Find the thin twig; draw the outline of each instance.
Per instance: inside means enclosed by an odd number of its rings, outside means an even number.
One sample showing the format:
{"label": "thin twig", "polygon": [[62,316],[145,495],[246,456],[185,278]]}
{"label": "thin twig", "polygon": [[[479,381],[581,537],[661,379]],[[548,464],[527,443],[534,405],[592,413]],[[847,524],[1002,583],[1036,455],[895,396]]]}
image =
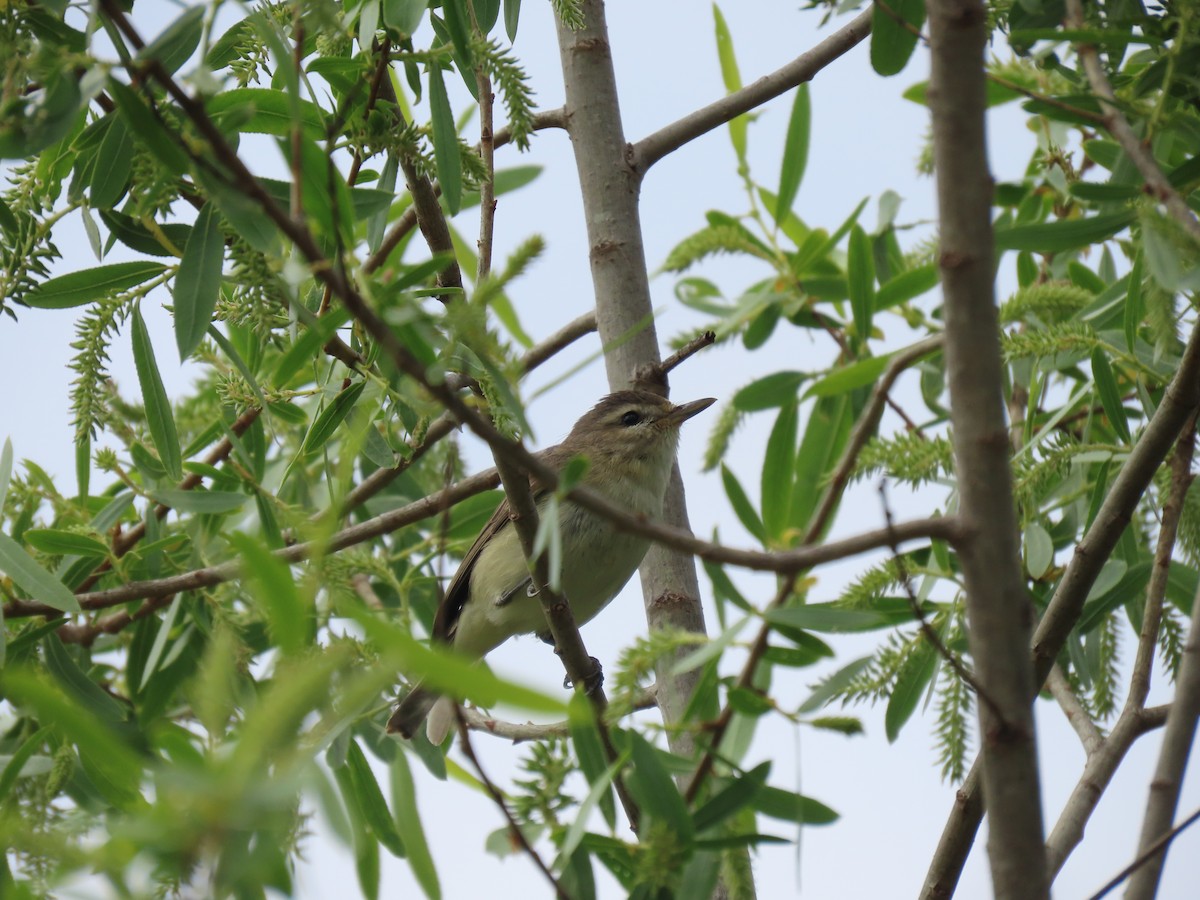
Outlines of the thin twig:
{"label": "thin twig", "polygon": [[[570,732],[570,723],[564,720],[545,724],[525,723],[518,723],[501,720],[470,707],[463,707],[461,711],[471,729],[475,731],[508,740],[515,744],[530,741],[538,741],[556,737],[567,737]],[[650,709],[657,706],[656,685],[650,685],[639,694],[633,705],[634,710]]]}
{"label": "thin twig", "polygon": [[665,360],[642,367],[636,372],[632,381],[639,386],[652,390],[667,387],[669,373],[681,364],[701,350],[715,343],[716,336],[714,331],[708,330],[690,341]]}
{"label": "thin twig", "polygon": [[[1095,46],[1085,42],[1078,42],[1076,49],[1090,84],[1099,101],[1106,128],[1140,172],[1151,195],[1165,206],[1168,212],[1196,241],[1200,241],[1200,221],[1184,199],[1171,184],[1157,163],[1149,146],[1138,138],[1129,122],[1116,104],[1116,98]],[[1081,0],[1066,0],[1066,24],[1068,28],[1083,29],[1085,25]]]}
{"label": "thin twig", "polygon": [[1088,900],[1100,900],[1121,884],[1126,879],[1162,851],[1177,837],[1185,830],[1200,820],[1200,809],[1196,809],[1190,816],[1161,837],[1141,854],[1128,866],[1097,892],[1091,896]]}
{"label": "thin twig", "polygon": [[[891,546],[892,559],[897,571],[897,576],[908,600],[910,608],[923,636],[942,658],[949,664],[957,676],[972,689],[982,702],[988,706],[1003,728],[1011,727],[1004,719],[1002,711],[997,703],[992,700],[972,672],[962,663],[961,659],[946,646],[937,632],[929,623],[919,601],[912,588],[909,574],[903,558],[897,546]],[[879,482],[879,492],[887,529],[890,531],[894,525],[893,517],[886,490],[886,479]]]}
{"label": "thin twig", "polygon": [[630,146],[627,154],[631,168],[643,175],[659,160],[685,144],[811,79],[824,68],[860,43],[870,32],[873,10],[868,8],[836,32],[776,71],[660,129]]}
{"label": "thin twig", "polygon": [[1085,754],[1090,757],[1105,744],[1105,738],[1079,699],[1061,667],[1056,662],[1047,679],[1047,687],[1082,743]]}
{"label": "thin twig", "polygon": [[[417,225],[417,210],[410,205],[400,216],[386,234],[377,249],[366,261],[363,266],[363,274],[371,274],[382,266],[395,248]],[[566,121],[564,109],[557,109],[536,113],[531,130],[564,129]],[[512,142],[511,128],[506,127],[495,132],[493,143],[495,150]],[[435,182],[432,188],[435,197],[441,197],[441,185]]]}
{"label": "thin twig", "polygon": [[456,706],[456,714],[458,719],[460,743],[462,750],[474,768],[485,790],[502,813],[508,824],[511,836],[518,844],[552,886],[558,900],[570,900],[570,896],[547,866],[535,848],[530,844],[508,806],[506,798],[486,774],[472,746],[468,723]]}

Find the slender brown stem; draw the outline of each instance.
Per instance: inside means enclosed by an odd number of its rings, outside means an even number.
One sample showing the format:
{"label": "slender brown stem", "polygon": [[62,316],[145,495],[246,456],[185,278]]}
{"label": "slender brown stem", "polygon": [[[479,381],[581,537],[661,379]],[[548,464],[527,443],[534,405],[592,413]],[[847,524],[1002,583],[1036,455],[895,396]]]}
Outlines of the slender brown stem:
{"label": "slender brown stem", "polygon": [[468,724],[461,711],[457,710],[460,744],[465,755],[471,763],[486,792],[502,813],[508,824],[511,837],[518,843],[522,850],[532,861],[553,888],[556,896],[560,900],[570,900],[570,896],[547,866],[537,851],[529,842],[508,806],[505,797],[487,775],[480,762],[471,742]]}

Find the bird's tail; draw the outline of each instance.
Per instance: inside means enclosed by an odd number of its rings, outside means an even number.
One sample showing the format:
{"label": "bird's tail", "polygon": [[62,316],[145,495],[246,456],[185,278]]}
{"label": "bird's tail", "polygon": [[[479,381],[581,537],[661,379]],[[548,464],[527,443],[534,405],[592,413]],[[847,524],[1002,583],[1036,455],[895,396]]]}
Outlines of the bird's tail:
{"label": "bird's tail", "polygon": [[397,705],[387,724],[387,733],[399,733],[404,739],[411,739],[424,721],[428,716],[427,737],[435,745],[440,745],[447,735],[455,720],[453,700],[419,684]]}

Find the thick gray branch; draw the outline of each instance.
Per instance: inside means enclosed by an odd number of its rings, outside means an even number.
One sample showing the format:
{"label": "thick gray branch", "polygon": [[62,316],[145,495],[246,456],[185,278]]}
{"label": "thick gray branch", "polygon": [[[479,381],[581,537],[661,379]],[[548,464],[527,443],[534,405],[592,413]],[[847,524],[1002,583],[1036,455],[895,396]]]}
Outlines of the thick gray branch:
{"label": "thick gray branch", "polygon": [[993,703],[979,704],[984,788],[989,814],[989,854],[995,896],[1013,900],[1044,897],[1047,892],[1034,721],[1029,701],[1034,689],[1027,655],[1033,614],[1021,571],[1003,399],[998,320],[993,289],[992,181],[986,156],[984,47],[987,38],[985,9],[980,0],[928,0],[931,54],[930,101],[938,192],[940,256],[946,319],[945,346],[964,543],[958,550],[965,579],[970,646],[978,678]]}

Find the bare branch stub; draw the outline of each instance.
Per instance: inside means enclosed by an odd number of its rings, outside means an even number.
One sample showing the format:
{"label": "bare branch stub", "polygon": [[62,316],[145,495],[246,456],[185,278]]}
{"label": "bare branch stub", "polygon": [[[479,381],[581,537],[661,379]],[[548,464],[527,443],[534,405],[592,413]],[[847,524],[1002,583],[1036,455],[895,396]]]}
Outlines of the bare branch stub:
{"label": "bare branch stub", "polygon": [[633,382],[638,388],[648,390],[666,397],[669,390],[669,373],[701,350],[714,344],[716,340],[715,331],[708,330],[690,341],[662,362],[648,364],[639,366],[634,375]]}

